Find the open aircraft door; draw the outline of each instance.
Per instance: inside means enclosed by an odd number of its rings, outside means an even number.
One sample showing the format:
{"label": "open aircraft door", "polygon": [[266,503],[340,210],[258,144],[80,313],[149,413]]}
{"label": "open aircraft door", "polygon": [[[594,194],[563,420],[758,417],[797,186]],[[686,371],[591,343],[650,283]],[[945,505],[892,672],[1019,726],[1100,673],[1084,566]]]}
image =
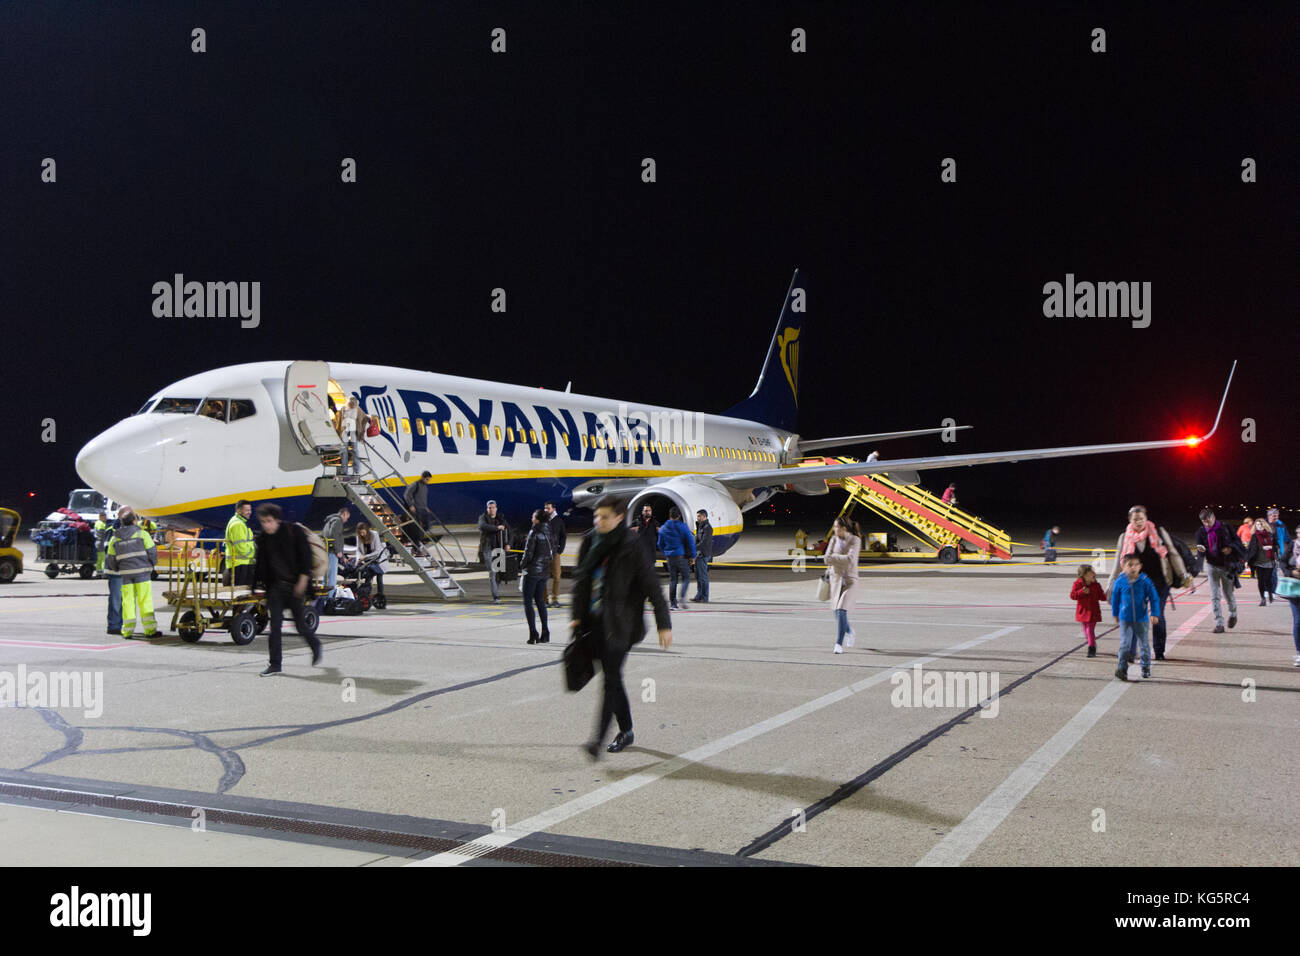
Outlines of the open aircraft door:
{"label": "open aircraft door", "polygon": [[341,441],[333,426],[333,419],[328,402],[329,382],[329,363],[317,361],[296,361],[287,368],[285,379],[285,406],[290,428],[295,440],[304,453],[316,456],[341,450]]}

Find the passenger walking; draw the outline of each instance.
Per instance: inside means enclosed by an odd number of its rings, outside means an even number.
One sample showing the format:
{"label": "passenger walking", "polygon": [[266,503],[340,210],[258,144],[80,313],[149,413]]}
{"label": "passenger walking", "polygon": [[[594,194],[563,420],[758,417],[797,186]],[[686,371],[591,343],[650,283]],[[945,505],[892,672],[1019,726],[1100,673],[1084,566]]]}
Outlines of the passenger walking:
{"label": "passenger walking", "polygon": [[701,509],[696,514],[695,542],[696,548],[696,556],[693,562],[697,584],[697,593],[690,601],[698,603],[709,603],[709,566],[713,551],[713,530],[705,510]]}
{"label": "passenger walking", "polygon": [[[524,609],[529,628],[528,644],[545,643],[550,641],[547,612],[546,593],[547,584],[550,578],[554,548],[544,509],[537,509],[532,516],[532,523],[525,542],[520,570]],[[541,631],[540,636],[535,623],[534,604],[540,617]]]}
{"label": "passenger walking", "polygon": [[553,555],[550,573],[550,594],[549,607],[560,608],[559,598],[562,579],[562,562],[561,558],[567,543],[567,532],[563,518],[553,502],[547,501],[544,506],[547,517],[546,528],[551,537]]}
{"label": "passenger walking", "polygon": [[1138,554],[1142,569],[1155,588],[1160,600],[1159,611],[1152,623],[1150,635],[1156,660],[1161,661],[1165,659],[1167,636],[1166,607],[1172,585],[1188,578],[1188,572],[1168,531],[1150,520],[1144,505],[1134,505],[1128,512],[1129,522],[1117,540],[1116,555],[1107,584],[1107,591],[1113,594],[1116,581],[1121,575],[1122,556],[1132,553]]}
{"label": "passenger walking", "polygon": [[329,516],[326,520],[321,534],[325,539],[328,551],[328,566],[324,585],[327,592],[332,591],[336,584],[338,565],[343,556],[347,521],[350,517],[350,508],[345,504],[339,508],[338,512]]}
{"label": "passenger walking", "polygon": [[1254,531],[1247,545],[1246,561],[1254,574],[1260,595],[1260,607],[1273,602],[1275,590],[1275,568],[1277,556],[1276,542],[1268,524],[1262,517],[1255,521]]}
{"label": "passenger walking", "polygon": [[1059,526],[1053,526],[1045,532],[1043,540],[1045,563],[1055,563],[1057,558],[1056,545],[1056,537],[1060,534],[1060,530]]}
{"label": "passenger walking", "polygon": [[861,545],[860,532],[856,523],[841,516],[835,519],[832,534],[826,548],[824,559],[830,574],[830,596],[836,616],[838,633],[833,653],[840,654],[845,646],[852,648],[855,643],[855,633],[848,622],[848,612],[854,609],[857,595],[858,567]]}
{"label": "passenger walking", "polygon": [[1086,564],[1078,567],[1078,575],[1070,590],[1070,598],[1076,601],[1076,621],[1081,624],[1088,648],[1086,657],[1091,658],[1096,657],[1096,625],[1103,620],[1100,603],[1108,597],[1098,581],[1094,569]]}
{"label": "passenger walking", "polygon": [[260,586],[265,592],[269,617],[269,665],[259,676],[275,676],[282,672],[282,617],[286,606],[290,609],[299,635],[311,648],[313,665],[319,665],[322,658],[321,642],[306,624],[303,604],[312,569],[311,547],[304,531],[295,524],[284,520],[280,506],[270,502],[259,505],[257,515],[263,533],[259,542],[255,566],[255,588]]}
{"label": "passenger walking", "polygon": [[364,435],[368,422],[368,416],[360,409],[356,396],[350,396],[345,407],[339,411],[337,428],[343,446],[341,475],[346,475],[359,473],[357,454],[359,436]]}
{"label": "passenger walking", "polygon": [[612,719],[617,719],[618,733],[606,749],[612,753],[620,752],[635,741],[630,706],[622,676],[622,667],[631,647],[645,636],[643,610],[646,599],[652,602],[661,647],[667,649],[672,643],[671,615],[651,562],[646,559],[644,548],[624,524],[626,504],[611,496],[604,496],[595,503],[592,530],[583,537],[574,578],[570,628],[581,629],[577,639],[589,639],[598,655],[603,673],[603,698],[595,737],[584,748],[593,759],[597,758]]}
{"label": "passenger walking", "polygon": [[479,556],[487,568],[493,603],[500,603],[497,574],[505,571],[507,554],[510,544],[510,534],[508,525],[503,516],[498,513],[497,504],[494,500],[488,500],[484,514],[480,515],[478,522],[478,529],[480,533]]}
{"label": "passenger walking", "polygon": [[357,561],[358,567],[369,570],[375,581],[375,596],[384,597],[384,574],[388,570],[387,557],[387,545],[369,523],[359,522],[356,528],[357,542]]}
{"label": "passenger walking", "polygon": [[669,519],[660,529],[658,535],[658,548],[665,556],[670,575],[669,594],[669,605],[671,610],[679,610],[679,583],[681,604],[685,603],[690,580],[690,569],[689,562],[694,559],[696,553],[693,534],[681,519],[681,511],[675,506],[669,509]]}
{"label": "passenger walking", "polygon": [[1267,523],[1274,536],[1277,555],[1279,559],[1284,558],[1288,551],[1290,540],[1287,530],[1280,518],[1279,508],[1269,508],[1267,514]]}
{"label": "passenger walking", "polygon": [[1237,530],[1237,535],[1245,549],[1254,533],[1255,527],[1255,523],[1253,519],[1249,517],[1245,517]]}
{"label": "passenger walking", "polygon": [[[136,516],[130,508],[121,508],[118,515],[119,526],[109,541],[106,551],[105,569],[120,586],[121,613],[120,636],[131,639],[138,617],[145,637],[153,637],[156,633],[151,581],[153,570],[157,563],[156,545],[151,536],[138,526]],[[112,614],[111,582],[110,584],[110,626]]]}
{"label": "passenger walking", "polygon": [[428,492],[431,473],[426,470],[415,480],[410,483],[403,492],[403,498],[406,508],[415,518],[420,532],[408,534],[414,544],[416,552],[422,552],[426,534],[433,523],[433,516],[428,506]]}
{"label": "passenger walking", "polygon": [[230,518],[225,529],[224,546],[225,561],[231,577],[230,582],[235,588],[252,586],[256,547],[252,530],[248,523],[252,514],[251,502],[241,499],[237,504],[235,513]]}
{"label": "passenger walking", "polygon": [[656,552],[658,545],[658,536],[660,527],[653,514],[653,510],[649,504],[643,506],[641,513],[638,519],[633,522],[632,529],[637,541],[643,548],[650,563],[654,565],[656,561]]}
{"label": "passenger walking", "polygon": [[1124,572],[1111,591],[1110,598],[1112,613],[1119,623],[1121,636],[1119,652],[1119,665],[1115,672],[1116,678],[1127,681],[1127,665],[1132,661],[1135,649],[1140,649],[1141,672],[1143,678],[1149,678],[1151,670],[1151,653],[1148,637],[1148,619],[1153,623],[1159,620],[1160,602],[1154,585],[1142,571],[1142,563],[1139,554],[1131,553],[1123,558]]}
{"label": "passenger walking", "polygon": [[1238,586],[1237,573],[1240,563],[1244,562],[1244,553],[1236,536],[1215,515],[1211,509],[1203,509],[1199,515],[1202,526],[1196,533],[1196,549],[1205,555],[1207,575],[1210,583],[1212,608],[1215,621],[1214,633],[1224,633],[1224,623],[1221,594],[1226,592],[1229,615],[1226,627],[1233,628],[1237,622],[1237,606],[1235,590]]}
{"label": "passenger walking", "polygon": [[946,504],[953,506],[957,505],[956,487],[955,483],[950,483],[942,494],[942,501]]}

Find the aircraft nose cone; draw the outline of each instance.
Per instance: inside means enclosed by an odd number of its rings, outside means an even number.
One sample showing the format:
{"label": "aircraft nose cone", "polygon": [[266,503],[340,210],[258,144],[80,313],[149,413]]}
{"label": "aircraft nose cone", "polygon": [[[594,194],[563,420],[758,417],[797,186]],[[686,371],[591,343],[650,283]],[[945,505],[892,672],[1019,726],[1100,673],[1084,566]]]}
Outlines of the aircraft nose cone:
{"label": "aircraft nose cone", "polygon": [[159,428],[143,417],[121,422],[95,437],[81,449],[76,458],[75,469],[86,484],[116,501],[136,509],[146,509],[157,504],[155,497],[163,475],[162,435]]}

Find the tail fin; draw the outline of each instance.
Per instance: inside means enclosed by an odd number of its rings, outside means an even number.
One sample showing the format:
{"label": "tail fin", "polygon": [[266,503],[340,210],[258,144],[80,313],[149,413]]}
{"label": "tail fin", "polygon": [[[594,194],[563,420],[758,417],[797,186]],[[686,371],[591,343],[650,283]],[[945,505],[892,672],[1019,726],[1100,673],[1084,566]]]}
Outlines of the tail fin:
{"label": "tail fin", "polygon": [[724,412],[727,416],[760,422],[771,427],[794,432],[797,424],[800,340],[806,312],[806,279],[797,268],[792,278],[763,367],[754,390],[748,398]]}

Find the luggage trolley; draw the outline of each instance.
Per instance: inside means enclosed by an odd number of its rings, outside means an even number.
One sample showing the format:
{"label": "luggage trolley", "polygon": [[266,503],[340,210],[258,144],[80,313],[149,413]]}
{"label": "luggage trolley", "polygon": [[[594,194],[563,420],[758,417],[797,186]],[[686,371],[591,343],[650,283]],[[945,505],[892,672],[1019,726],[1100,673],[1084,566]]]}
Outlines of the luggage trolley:
{"label": "luggage trolley", "polygon": [[[183,642],[198,642],[209,628],[226,630],[235,644],[243,646],[251,643],[256,635],[262,633],[269,623],[269,613],[265,597],[253,595],[242,587],[222,583],[220,568],[222,539],[182,538],[178,536],[168,566],[168,587],[163,597],[175,607],[169,629],[178,632]],[[312,634],[316,633],[320,618],[320,599],[312,600],[310,587],[304,607],[304,620]]]}

